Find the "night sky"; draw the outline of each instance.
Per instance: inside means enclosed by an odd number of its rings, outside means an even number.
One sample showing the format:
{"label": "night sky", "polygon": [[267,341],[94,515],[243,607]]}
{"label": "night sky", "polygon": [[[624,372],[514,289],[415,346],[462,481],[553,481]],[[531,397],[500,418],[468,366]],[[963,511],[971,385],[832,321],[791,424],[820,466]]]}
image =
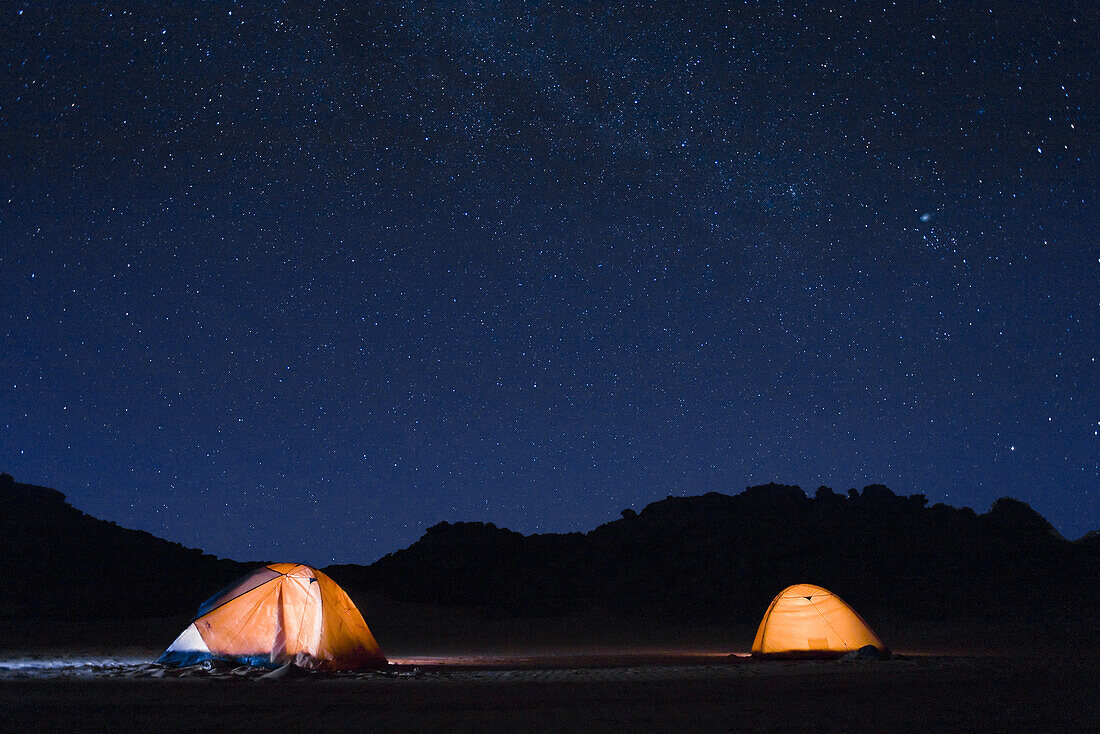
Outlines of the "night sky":
{"label": "night sky", "polygon": [[770,481],[843,490],[875,483],[983,512],[1001,495],[1028,501],[1070,539],[1100,527],[1100,258],[1096,151],[1098,10],[1094,3],[748,3],[720,9],[691,3],[396,2],[3,2],[0,24],[0,471],[65,492],[76,508],[233,559],[366,563],[409,544],[439,520],[487,520],[523,532],[584,531],[665,496],[728,492]]}

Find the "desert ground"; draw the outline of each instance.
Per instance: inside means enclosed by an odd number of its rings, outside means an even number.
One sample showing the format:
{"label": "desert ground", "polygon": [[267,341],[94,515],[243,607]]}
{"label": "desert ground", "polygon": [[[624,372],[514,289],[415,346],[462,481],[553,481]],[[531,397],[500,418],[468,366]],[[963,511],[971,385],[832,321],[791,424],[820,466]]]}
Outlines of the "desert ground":
{"label": "desert ground", "polygon": [[12,731],[295,731],[325,727],[379,731],[620,731],[643,732],[749,731],[775,732],[890,731],[1100,731],[1100,705],[1094,691],[1100,672],[1093,630],[1073,641],[1067,632],[1028,637],[1029,625],[882,625],[879,632],[896,651],[892,659],[876,661],[761,661],[747,658],[753,627],[687,626],[664,620],[610,620],[587,617],[495,620],[481,613],[381,605],[371,626],[392,662],[387,670],[327,674],[234,668],[168,670],[151,663],[187,620],[144,620],[123,625],[90,621],[62,623],[2,623],[0,643],[0,727]]}

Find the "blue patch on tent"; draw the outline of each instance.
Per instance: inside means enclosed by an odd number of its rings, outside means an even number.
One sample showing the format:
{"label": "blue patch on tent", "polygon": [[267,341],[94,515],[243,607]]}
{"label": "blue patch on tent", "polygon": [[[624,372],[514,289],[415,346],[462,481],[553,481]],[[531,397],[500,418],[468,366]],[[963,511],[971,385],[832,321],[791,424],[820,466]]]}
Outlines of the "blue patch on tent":
{"label": "blue patch on tent", "polygon": [[169,650],[164,653],[155,661],[156,663],[173,667],[187,667],[199,664],[214,657],[211,653],[200,651],[173,651]]}

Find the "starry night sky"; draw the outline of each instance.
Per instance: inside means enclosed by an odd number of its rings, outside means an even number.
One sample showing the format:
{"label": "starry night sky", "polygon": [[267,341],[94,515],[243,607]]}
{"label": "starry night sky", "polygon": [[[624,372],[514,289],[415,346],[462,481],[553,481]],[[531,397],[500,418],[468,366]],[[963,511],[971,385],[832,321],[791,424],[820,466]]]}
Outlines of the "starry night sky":
{"label": "starry night sky", "polygon": [[586,530],[667,495],[731,492],[769,481],[845,489],[875,483],[983,512],[1005,494],[1027,501],[1071,539],[1100,526],[1100,264],[1096,120],[1098,11],[1093,3],[751,3],[720,7],[691,3],[394,2],[4,2],[0,6],[0,471],[63,491],[83,511],[234,559],[366,562],[407,545],[438,520],[486,520],[527,533]]}

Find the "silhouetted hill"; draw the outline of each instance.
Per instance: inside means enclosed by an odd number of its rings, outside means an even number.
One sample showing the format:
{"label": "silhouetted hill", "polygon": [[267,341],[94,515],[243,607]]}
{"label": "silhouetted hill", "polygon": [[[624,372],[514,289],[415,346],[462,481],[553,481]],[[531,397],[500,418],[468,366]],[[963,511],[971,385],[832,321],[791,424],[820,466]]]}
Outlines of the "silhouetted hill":
{"label": "silhouetted hill", "polygon": [[1100,530],[1092,531],[1075,542],[1082,548],[1087,549],[1092,552],[1100,554]]}
{"label": "silhouetted hill", "polygon": [[881,484],[840,495],[822,486],[811,499],[799,487],[771,484],[749,488],[737,496],[712,493],[696,497],[669,497],[584,534],[526,536],[485,523],[439,523],[409,548],[388,555],[369,567],[341,566],[330,569],[347,586],[384,592],[400,600],[438,604],[481,606],[493,613],[521,615],[562,613],[577,608],[595,608],[703,621],[755,618],[782,587],[807,580],[834,590],[861,610],[937,618],[965,615],[1026,620],[1053,612],[1100,609],[1100,545],[1089,538],[1070,544],[1024,502],[1002,498],[984,515],[940,504],[928,507],[924,495],[900,497]]}
{"label": "silhouetted hill", "polygon": [[0,474],[0,547],[7,574],[4,594],[0,595],[0,618],[83,618],[110,617],[131,618],[191,614],[204,599],[254,565],[222,560],[159,538],[142,531],[128,529],[89,516],[70,506],[61,491],[15,482],[10,475]]}
{"label": "silhouetted hill", "polygon": [[[383,594],[397,601],[480,608],[490,616],[545,616],[587,611],[666,617],[689,623],[755,620],[778,590],[795,582],[813,582],[834,590],[868,616],[897,616],[951,619],[960,615],[1027,622],[1057,615],[1091,619],[1100,609],[1100,533],[1069,543],[1027,504],[1004,497],[984,514],[940,504],[929,507],[923,495],[900,497],[881,484],[840,495],[822,486],[811,499],[799,487],[773,484],[751,487],[736,496],[713,493],[695,497],[669,497],[585,533],[524,535],[483,522],[440,523],[428,529],[419,541],[368,566],[344,565],[324,569],[351,592],[366,599]],[[9,570],[8,592],[0,597],[0,618],[189,616],[206,597],[255,566],[222,559],[79,513],[55,490],[15,482],[0,474],[0,547]]]}

